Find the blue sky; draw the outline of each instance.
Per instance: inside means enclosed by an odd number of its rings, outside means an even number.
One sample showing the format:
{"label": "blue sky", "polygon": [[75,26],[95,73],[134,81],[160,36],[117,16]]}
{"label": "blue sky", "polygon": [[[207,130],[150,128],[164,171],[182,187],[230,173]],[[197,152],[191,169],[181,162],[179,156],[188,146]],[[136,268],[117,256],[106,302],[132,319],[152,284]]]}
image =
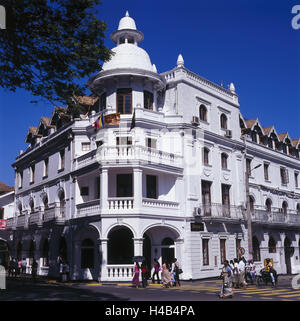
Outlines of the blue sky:
{"label": "blue sky", "polygon": [[[238,94],[242,114],[248,119],[258,117],[264,127],[274,125],[278,132],[288,132],[292,138],[300,138],[300,29],[294,30],[291,25],[292,15],[292,7],[300,2],[289,0],[264,1],[258,0],[217,0],[205,1],[187,0],[183,1],[173,0],[103,0],[99,13],[99,18],[107,23],[106,44],[110,49],[114,45],[108,36],[117,28],[120,19],[128,12],[135,19],[138,29],[144,33],[145,38],[141,45],[147,52],[160,73],[174,68],[179,54],[183,55],[186,68],[218,84],[234,83]],[[27,145],[24,141],[29,126],[37,126],[41,116],[50,116],[53,107],[42,102],[35,104],[29,102],[37,99],[21,89],[14,93],[0,89],[0,180],[9,185],[14,185],[14,173],[11,166],[20,149],[26,150]]]}

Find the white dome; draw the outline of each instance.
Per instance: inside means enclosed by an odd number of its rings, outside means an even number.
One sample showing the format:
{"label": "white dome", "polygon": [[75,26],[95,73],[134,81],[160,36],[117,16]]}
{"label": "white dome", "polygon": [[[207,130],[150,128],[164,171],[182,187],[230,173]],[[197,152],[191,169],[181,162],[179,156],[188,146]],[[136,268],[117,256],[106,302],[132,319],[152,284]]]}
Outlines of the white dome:
{"label": "white dome", "polygon": [[103,71],[115,69],[120,68],[136,68],[145,70],[153,72],[153,67],[151,63],[150,58],[147,52],[143,49],[133,44],[123,43],[125,44],[121,44],[111,50],[115,53],[110,60],[104,63],[102,67]]}
{"label": "white dome", "polygon": [[133,19],[130,17],[129,16],[128,12],[127,12],[125,17],[124,17],[120,20],[118,30],[131,29],[135,30],[137,29],[136,26],[134,19]]}

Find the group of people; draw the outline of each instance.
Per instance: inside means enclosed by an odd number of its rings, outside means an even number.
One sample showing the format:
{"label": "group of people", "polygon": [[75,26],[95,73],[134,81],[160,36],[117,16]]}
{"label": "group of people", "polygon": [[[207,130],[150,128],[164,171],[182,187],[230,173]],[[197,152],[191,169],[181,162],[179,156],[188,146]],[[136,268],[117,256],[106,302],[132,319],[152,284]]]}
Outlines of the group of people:
{"label": "group of people", "polygon": [[[180,286],[180,280],[179,276],[182,272],[182,271],[176,258],[174,258],[171,264],[163,263],[161,267],[157,259],[154,259],[153,268],[154,270],[152,276],[152,282],[154,285],[156,280],[158,284],[162,283],[163,286],[167,288],[173,286]],[[141,267],[137,261],[134,267],[134,275],[132,283],[137,289],[140,285],[140,272],[141,270],[142,282],[142,286],[145,288],[148,284],[148,280],[149,271],[147,270],[147,266],[145,262],[142,262]],[[159,272],[161,272],[161,279],[160,281]]]}
{"label": "group of people", "polygon": [[[17,258],[11,257],[8,264],[8,276],[15,277],[17,277],[21,275],[21,274],[24,275],[26,274],[27,262],[25,258],[18,260]],[[34,258],[31,265],[31,273],[33,278],[35,279],[37,274],[38,264],[36,260]]]}
{"label": "group of people", "polygon": [[63,282],[68,282],[70,279],[70,268],[69,264],[67,260],[62,260],[64,259],[59,258],[59,265],[60,281]]}
{"label": "group of people", "polygon": [[[224,261],[224,265],[222,269],[221,276],[223,281],[220,294],[219,295],[220,298],[232,297],[233,295],[232,291],[232,287],[237,288],[246,288],[247,285],[246,278],[253,284],[255,283],[256,279],[256,267],[252,259],[248,261],[243,257],[239,259],[235,258],[236,259],[230,261],[226,260]],[[276,272],[274,269],[270,259],[266,259],[266,263],[263,271],[269,275],[271,279],[273,285],[275,285],[275,278]]]}

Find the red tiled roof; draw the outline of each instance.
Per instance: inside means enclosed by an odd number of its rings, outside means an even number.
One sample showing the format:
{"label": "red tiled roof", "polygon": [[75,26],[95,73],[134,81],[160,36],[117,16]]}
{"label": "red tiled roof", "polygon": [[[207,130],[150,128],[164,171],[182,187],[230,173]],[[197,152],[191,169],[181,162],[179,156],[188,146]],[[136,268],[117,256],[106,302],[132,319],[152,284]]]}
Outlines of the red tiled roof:
{"label": "red tiled roof", "polygon": [[286,136],[288,134],[286,133],[280,133],[279,135],[278,133],[279,140],[282,142]]}
{"label": "red tiled roof", "polygon": [[258,119],[252,119],[250,120],[245,120],[245,121],[247,128],[251,128],[257,120]]}
{"label": "red tiled roof", "polygon": [[265,135],[269,135],[271,130],[273,127],[274,126],[269,126],[271,127],[265,127],[263,128]]}
{"label": "red tiled roof", "polygon": [[14,187],[9,186],[5,184],[2,182],[0,182],[0,194],[2,194],[10,192],[14,190]]}

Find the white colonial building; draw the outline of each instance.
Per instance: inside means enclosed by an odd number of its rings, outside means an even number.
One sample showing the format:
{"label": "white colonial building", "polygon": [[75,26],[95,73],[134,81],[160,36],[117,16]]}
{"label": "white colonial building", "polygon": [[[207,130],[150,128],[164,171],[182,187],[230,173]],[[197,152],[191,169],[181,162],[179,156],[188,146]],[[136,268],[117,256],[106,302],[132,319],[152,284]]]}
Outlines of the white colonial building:
{"label": "white colonial building", "polygon": [[[133,256],[144,256],[149,268],[156,257],[162,263],[176,257],[183,268],[182,278],[187,280],[218,276],[224,259],[232,259],[238,256],[237,249],[243,247],[248,255],[246,196],[246,172],[249,173],[249,195],[253,237],[253,256],[258,265],[262,265],[265,257],[272,257],[278,273],[300,273],[300,188],[299,181],[300,163],[299,158],[300,142],[284,134],[278,134],[274,127],[263,127],[258,120],[245,120],[241,114],[237,94],[232,83],[227,90],[185,68],[183,57],[179,55],[176,68],[160,74],[152,63],[146,51],[138,46],[145,36],[136,28],[135,21],[126,13],[111,38],[116,45],[112,59],[104,64],[102,70],[90,79],[89,86],[99,98],[88,111],[88,115],[75,119],[69,116],[66,108],[56,107],[50,118],[42,117],[37,127],[30,127],[25,140],[31,145],[26,151],[19,154],[13,166],[16,172],[14,217],[8,220],[8,244],[11,256],[27,257],[29,269],[33,257],[39,261],[39,273],[43,275],[58,275],[57,257],[62,257],[70,263],[72,279],[91,279],[107,281],[132,279]],[[105,125],[96,131],[92,124],[101,114],[108,115],[120,112],[120,125]],[[132,126],[133,114],[136,126]]]}

